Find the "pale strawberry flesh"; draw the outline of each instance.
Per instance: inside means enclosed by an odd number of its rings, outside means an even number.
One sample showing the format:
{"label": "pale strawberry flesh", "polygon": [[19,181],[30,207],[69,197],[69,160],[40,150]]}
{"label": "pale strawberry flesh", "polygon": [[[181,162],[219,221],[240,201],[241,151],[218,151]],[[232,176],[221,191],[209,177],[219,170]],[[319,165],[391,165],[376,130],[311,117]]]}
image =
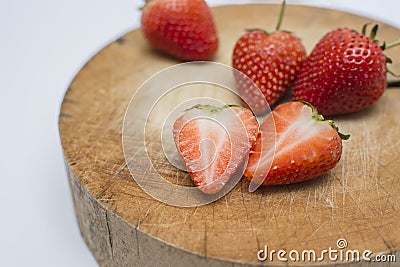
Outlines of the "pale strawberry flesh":
{"label": "pale strawberry flesh", "polygon": [[252,150],[245,173],[245,176],[253,182],[258,184],[271,185],[287,184],[305,181],[313,178],[325,173],[334,167],[340,159],[342,151],[341,139],[338,134],[337,130],[325,121],[318,121],[312,118],[312,109],[308,106],[300,102],[289,102],[279,106],[271,113],[266,117],[261,127],[261,133],[258,137],[255,145]]}
{"label": "pale strawberry flesh", "polygon": [[174,138],[180,155],[187,168],[187,170],[195,184],[203,193],[210,194],[214,194],[220,191],[236,171],[241,163],[246,159],[259,131],[259,127],[256,119],[249,110],[241,107],[226,107],[217,112],[211,112],[196,108],[189,110],[174,123]]}

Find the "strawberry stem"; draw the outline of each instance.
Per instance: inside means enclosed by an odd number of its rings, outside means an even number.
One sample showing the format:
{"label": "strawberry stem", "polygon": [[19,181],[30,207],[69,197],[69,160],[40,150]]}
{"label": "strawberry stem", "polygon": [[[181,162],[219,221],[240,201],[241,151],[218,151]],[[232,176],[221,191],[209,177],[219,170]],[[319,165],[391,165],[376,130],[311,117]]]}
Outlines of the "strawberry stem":
{"label": "strawberry stem", "polygon": [[277,24],[275,30],[278,31],[279,31],[282,23],[286,7],[286,0],[283,0],[281,7],[281,8]]}
{"label": "strawberry stem", "polygon": [[388,69],[387,68],[387,73],[397,78],[399,78],[400,76],[399,74],[396,74],[392,71]]}
{"label": "strawberry stem", "polygon": [[397,40],[389,44],[387,44],[385,48],[386,50],[397,46],[400,45],[400,39],[398,40]]}

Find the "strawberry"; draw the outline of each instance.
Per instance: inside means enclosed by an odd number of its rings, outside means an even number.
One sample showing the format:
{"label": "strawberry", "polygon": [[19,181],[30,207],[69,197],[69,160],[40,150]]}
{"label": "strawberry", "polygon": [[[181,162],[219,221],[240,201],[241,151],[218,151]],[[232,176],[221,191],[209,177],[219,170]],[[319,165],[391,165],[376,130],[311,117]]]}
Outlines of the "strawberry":
{"label": "strawberry", "polygon": [[142,11],[141,22],[141,28],[145,36],[150,43],[155,48],[179,59],[186,60],[210,60],[214,55],[218,47],[218,38],[211,11],[204,0],[148,0]]}
{"label": "strawberry", "polygon": [[228,105],[218,108],[207,105],[196,105],[185,112],[182,116],[178,118],[174,124],[174,140],[180,155],[194,183],[203,193],[210,194],[214,194],[220,191],[238,169],[239,165],[248,157],[250,149],[254,143],[259,130],[258,122],[249,109],[241,107]]}
{"label": "strawberry", "polygon": [[[261,30],[251,30],[241,36],[234,47],[232,64],[234,68],[240,71],[249,77],[261,91],[269,105],[273,105],[289,89],[302,65],[303,62],[306,58],[306,51],[299,38],[288,32],[279,30],[282,20],[285,8],[285,1],[283,1],[280,17],[275,32],[271,33]],[[248,81],[241,79],[237,79],[238,89],[239,93],[248,105],[257,108],[262,105],[263,100],[257,94],[256,89],[249,90],[249,86]]]}
{"label": "strawberry", "polygon": [[307,101],[316,107],[318,111],[325,115],[334,115],[350,113],[367,108],[379,99],[385,90],[386,86],[387,59],[383,52],[384,46],[380,47],[374,39],[377,29],[376,25],[372,31],[370,37],[365,36],[365,26],[362,34],[347,28],[339,28],[328,33],[321,39],[305,62],[303,67],[297,77],[293,91],[293,99],[299,101]]}
{"label": "strawberry", "polygon": [[261,133],[257,138],[256,143],[252,149],[245,172],[245,176],[252,181],[250,188],[251,192],[255,185],[274,185],[295,183],[305,181],[321,175],[334,167],[338,162],[342,153],[342,139],[347,139],[349,136],[338,133],[338,129],[332,121],[325,121],[322,115],[318,115],[317,111],[313,107],[308,104],[300,102],[288,102],[278,106],[273,112],[267,115],[261,127]]}

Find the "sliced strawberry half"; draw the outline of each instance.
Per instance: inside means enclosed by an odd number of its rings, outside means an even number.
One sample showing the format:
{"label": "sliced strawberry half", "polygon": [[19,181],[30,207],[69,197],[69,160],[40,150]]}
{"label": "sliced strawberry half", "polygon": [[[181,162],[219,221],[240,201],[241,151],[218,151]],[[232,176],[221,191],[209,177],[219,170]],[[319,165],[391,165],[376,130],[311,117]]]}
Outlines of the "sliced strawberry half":
{"label": "sliced strawberry half", "polygon": [[239,165],[248,157],[250,149],[254,144],[259,130],[258,122],[250,110],[242,107],[228,105],[218,108],[206,105],[196,105],[185,112],[182,116],[178,118],[174,124],[174,139],[181,157],[194,183],[203,193],[210,194],[214,194],[220,191],[238,169]]}
{"label": "sliced strawberry half", "polygon": [[252,149],[245,172],[245,176],[252,181],[252,185],[274,185],[295,183],[305,181],[321,175],[327,172],[335,166],[340,159],[342,152],[342,139],[346,139],[350,136],[340,134],[337,127],[329,120],[324,120],[323,116],[318,114],[316,110],[310,105],[302,102],[289,102],[280,105],[271,113],[266,117],[261,127],[261,133],[258,137],[256,143]]}

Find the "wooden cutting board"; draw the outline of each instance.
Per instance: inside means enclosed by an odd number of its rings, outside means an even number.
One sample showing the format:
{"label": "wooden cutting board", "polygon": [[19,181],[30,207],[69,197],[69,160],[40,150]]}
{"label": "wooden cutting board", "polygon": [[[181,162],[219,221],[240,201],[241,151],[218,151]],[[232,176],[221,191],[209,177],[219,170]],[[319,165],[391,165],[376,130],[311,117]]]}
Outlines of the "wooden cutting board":
{"label": "wooden cutting board", "polygon": [[[367,110],[350,115],[335,118],[342,131],[352,135],[349,141],[344,142],[344,152],[340,162],[332,171],[315,180],[295,185],[263,188],[253,193],[248,192],[248,182],[242,181],[226,196],[208,205],[190,208],[169,206],[150,197],[135,182],[126,164],[122,147],[121,132],[125,111],[132,96],[142,83],[155,73],[180,62],[156,52],[149,47],[139,30],[133,30],[107,46],[91,59],[76,76],[67,91],[62,104],[59,122],[60,134],[77,217],[83,237],[100,266],[238,266],[258,264],[257,252],[265,247],[277,250],[314,250],[318,253],[330,247],[337,249],[338,238],[348,241],[345,249],[370,250],[375,254],[397,252],[400,242],[400,185],[398,181],[400,174],[400,90],[387,90],[381,99]],[[279,5],[239,5],[213,8],[220,39],[220,47],[215,61],[230,65],[232,48],[244,29],[259,27],[270,29],[274,28]],[[283,28],[295,32],[301,39],[309,52],[326,32],[341,25],[360,30],[363,24],[373,20],[341,12],[324,9],[299,6],[288,6]],[[400,37],[400,30],[382,23],[378,38],[390,42]],[[170,175],[172,180],[184,173],[165,163],[164,169],[171,169]],[[396,62],[400,62],[398,47],[386,52]],[[400,65],[396,63],[390,66],[392,71],[400,73]],[[166,161],[162,153],[155,153],[161,163]],[[136,172],[146,175],[146,171],[138,164]],[[152,141],[159,144],[160,136],[155,134]],[[277,260],[272,265],[283,265],[288,264]],[[323,263],[333,263],[326,257]]]}

